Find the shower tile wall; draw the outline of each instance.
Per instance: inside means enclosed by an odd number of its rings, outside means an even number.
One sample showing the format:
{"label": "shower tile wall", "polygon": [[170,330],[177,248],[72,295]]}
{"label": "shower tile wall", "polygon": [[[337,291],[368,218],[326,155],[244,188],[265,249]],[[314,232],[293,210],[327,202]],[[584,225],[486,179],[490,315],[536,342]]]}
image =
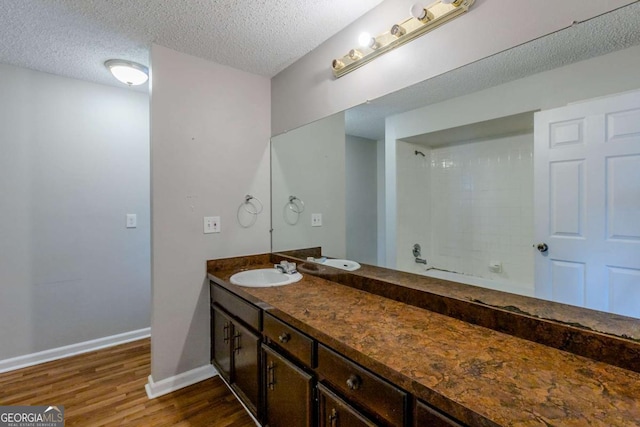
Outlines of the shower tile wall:
{"label": "shower tile wall", "polygon": [[[431,183],[430,175],[431,171],[431,162],[428,148],[423,147],[397,140],[396,150],[397,158],[397,204],[398,202],[396,235],[397,243],[396,252],[397,268],[404,271],[417,272],[424,269],[424,265],[415,263],[412,254],[412,248],[415,243],[421,244],[423,259],[429,255],[431,243],[430,191]],[[415,150],[425,154],[425,156],[415,154]]]}
{"label": "shower tile wall", "polygon": [[[397,269],[418,273],[425,270],[424,265],[416,264],[410,252],[414,243],[421,243],[423,258],[428,259],[428,266],[516,285],[520,290],[533,288],[534,255],[533,250],[533,134],[524,134],[431,149],[401,141],[397,141],[397,202]],[[493,262],[502,263],[502,272],[491,272],[489,265]],[[416,150],[425,153],[425,157],[415,154]]]}
{"label": "shower tile wall", "polygon": [[[533,134],[525,134],[431,149],[431,212],[432,230],[431,265],[443,269],[485,278],[501,280],[533,289]],[[493,262],[502,263],[502,273],[492,272],[489,266]]]}

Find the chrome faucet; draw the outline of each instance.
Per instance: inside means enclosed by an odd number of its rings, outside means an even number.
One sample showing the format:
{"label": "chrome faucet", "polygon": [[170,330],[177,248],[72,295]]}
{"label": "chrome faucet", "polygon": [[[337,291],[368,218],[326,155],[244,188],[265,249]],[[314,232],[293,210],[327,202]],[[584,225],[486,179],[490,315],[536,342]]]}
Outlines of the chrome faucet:
{"label": "chrome faucet", "polygon": [[285,274],[293,274],[297,272],[296,263],[284,260],[279,263],[280,264],[276,264],[275,263],[274,268],[281,272]]}
{"label": "chrome faucet", "polygon": [[413,255],[415,259],[415,262],[421,264],[427,264],[427,260],[422,258],[421,257],[421,248],[420,244],[415,243],[413,247]]}

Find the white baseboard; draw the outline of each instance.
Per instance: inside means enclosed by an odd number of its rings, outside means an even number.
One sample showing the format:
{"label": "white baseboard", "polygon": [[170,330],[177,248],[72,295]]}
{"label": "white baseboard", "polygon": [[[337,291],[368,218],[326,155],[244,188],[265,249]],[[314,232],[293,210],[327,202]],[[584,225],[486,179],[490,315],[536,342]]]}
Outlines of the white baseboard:
{"label": "white baseboard", "polygon": [[217,370],[211,365],[206,365],[183,373],[155,382],[150,374],[148,378],[148,382],[145,387],[149,400],[172,392],[218,375]]}
{"label": "white baseboard", "polygon": [[0,373],[7,372],[39,364],[69,357],[89,352],[146,338],[150,336],[150,327],[138,330],[124,333],[56,348],[26,355],[15,357],[10,359],[0,360]]}

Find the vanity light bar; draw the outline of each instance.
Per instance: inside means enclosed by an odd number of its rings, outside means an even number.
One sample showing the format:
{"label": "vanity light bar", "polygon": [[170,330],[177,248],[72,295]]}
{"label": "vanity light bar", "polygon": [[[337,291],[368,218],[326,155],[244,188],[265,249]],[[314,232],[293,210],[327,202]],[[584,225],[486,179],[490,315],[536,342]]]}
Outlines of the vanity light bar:
{"label": "vanity light bar", "polygon": [[356,69],[381,55],[414,39],[419,37],[466,12],[475,0],[439,0],[422,9],[418,3],[411,8],[413,16],[400,23],[392,26],[390,30],[372,39],[372,43],[365,47],[360,47],[353,49],[346,55],[339,59],[333,60],[332,65],[334,76],[338,78]]}

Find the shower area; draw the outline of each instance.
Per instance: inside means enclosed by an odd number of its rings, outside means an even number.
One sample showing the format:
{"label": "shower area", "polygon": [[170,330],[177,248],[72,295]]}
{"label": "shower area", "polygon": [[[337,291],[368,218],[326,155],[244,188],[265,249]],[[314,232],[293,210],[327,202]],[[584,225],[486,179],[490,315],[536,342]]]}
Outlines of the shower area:
{"label": "shower area", "polygon": [[397,140],[396,147],[397,197],[396,266],[399,270],[525,295],[534,295],[534,251],[532,244],[534,237],[533,186],[533,112]]}

